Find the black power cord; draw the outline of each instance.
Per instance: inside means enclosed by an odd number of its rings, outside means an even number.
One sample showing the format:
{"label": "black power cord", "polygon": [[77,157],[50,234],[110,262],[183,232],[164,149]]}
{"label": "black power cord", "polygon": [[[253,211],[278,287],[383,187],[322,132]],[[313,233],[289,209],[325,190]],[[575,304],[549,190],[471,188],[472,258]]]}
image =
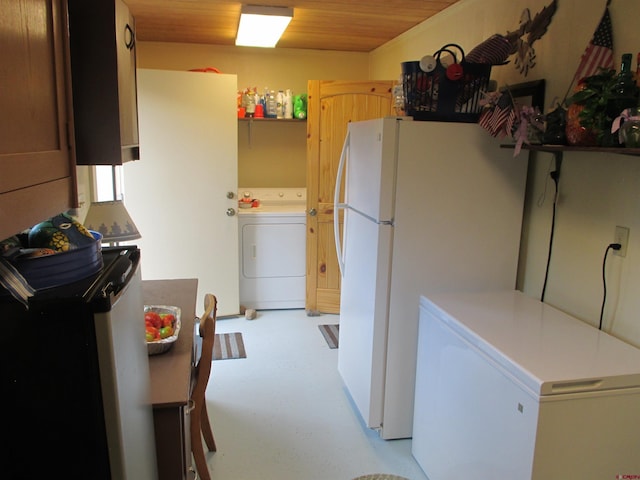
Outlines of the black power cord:
{"label": "black power cord", "polygon": [[599,330],[602,330],[603,316],[606,300],[607,291],[605,270],[607,257],[610,250],[616,250],[616,251],[621,249],[621,244],[617,243],[613,243],[608,245],[605,251],[602,268],[603,292],[603,298],[601,308],[599,323]]}
{"label": "black power cord", "polygon": [[555,185],[555,190],[553,203],[552,218],[550,237],[549,240],[548,255],[543,286],[541,296],[541,301],[544,302],[551,260],[556,220],[556,213],[558,198],[558,187],[560,176],[560,170],[561,160],[556,159],[556,170],[550,172],[550,176],[553,180]]}

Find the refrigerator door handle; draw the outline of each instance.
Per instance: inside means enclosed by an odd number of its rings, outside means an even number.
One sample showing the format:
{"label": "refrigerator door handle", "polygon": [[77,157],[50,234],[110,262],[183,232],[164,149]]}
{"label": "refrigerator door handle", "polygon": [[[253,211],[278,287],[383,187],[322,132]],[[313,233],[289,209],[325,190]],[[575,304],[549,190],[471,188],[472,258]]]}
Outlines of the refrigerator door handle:
{"label": "refrigerator door handle", "polygon": [[344,277],[344,258],[342,250],[342,244],[339,233],[339,212],[346,208],[346,204],[339,202],[340,188],[342,181],[343,174],[346,164],[347,151],[349,147],[350,133],[347,131],[341,154],[337,172],[334,194],[334,210],[333,214],[334,228],[334,237],[335,241],[338,264],[341,276]]}

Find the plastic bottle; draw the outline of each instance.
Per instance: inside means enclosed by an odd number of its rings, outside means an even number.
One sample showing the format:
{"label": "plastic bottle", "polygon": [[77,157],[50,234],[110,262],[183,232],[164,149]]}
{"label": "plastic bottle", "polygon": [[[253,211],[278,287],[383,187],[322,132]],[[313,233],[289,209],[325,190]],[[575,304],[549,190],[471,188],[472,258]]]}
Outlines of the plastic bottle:
{"label": "plastic bottle", "polygon": [[285,92],[284,97],[284,118],[291,119],[293,118],[293,97],[291,89],[287,89]]}
{"label": "plastic bottle", "polygon": [[305,119],[307,115],[307,98],[306,94],[301,94],[294,97],[294,117],[298,119]]}
{"label": "plastic bottle", "polygon": [[246,101],[246,117],[253,117],[255,112],[255,93],[250,90],[248,90],[245,95]]}
{"label": "plastic bottle", "polygon": [[268,118],[276,118],[277,116],[277,108],[275,94],[273,90],[271,90],[268,95],[268,97],[266,103],[266,115],[264,115]]}
{"label": "plastic bottle", "polygon": [[284,98],[284,94],[282,90],[279,90],[276,96],[276,118],[280,119],[284,118],[284,104],[283,106]]}

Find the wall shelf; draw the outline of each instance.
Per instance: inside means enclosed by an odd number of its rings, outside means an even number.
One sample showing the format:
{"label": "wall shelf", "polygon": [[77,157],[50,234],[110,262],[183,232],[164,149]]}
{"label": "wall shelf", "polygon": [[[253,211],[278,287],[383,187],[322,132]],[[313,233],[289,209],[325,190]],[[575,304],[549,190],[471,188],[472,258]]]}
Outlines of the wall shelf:
{"label": "wall shelf", "polygon": [[[533,151],[539,151],[553,154],[556,165],[556,171],[559,179],[559,175],[563,159],[563,152],[580,152],[603,153],[609,153],[632,156],[640,156],[640,148],[612,147],[575,146],[542,144],[540,145],[531,144],[533,145],[522,144],[522,149]],[[513,149],[515,148],[515,144],[503,144],[499,147]]]}
{"label": "wall shelf", "polygon": [[293,119],[284,118],[280,119],[276,118],[265,118],[247,117],[242,118],[238,118],[238,121],[243,122],[255,122],[288,122],[301,123],[306,122],[306,118],[302,119],[291,118]]}
{"label": "wall shelf", "polygon": [[[521,147],[532,151],[539,151],[557,154],[565,152],[575,152],[579,151],[597,153],[611,153],[634,156],[640,156],[640,148],[612,147],[573,146],[563,145],[551,145],[547,144],[539,145],[526,145],[526,144]],[[503,144],[500,148],[515,148],[515,144]]]}
{"label": "wall shelf", "polygon": [[306,124],[306,119],[288,118],[279,118],[251,117],[246,117],[242,118],[238,117],[238,122],[248,123],[247,136],[248,134],[248,144],[251,145],[252,141],[252,127],[254,123],[258,124],[263,123],[281,124],[288,123]]}

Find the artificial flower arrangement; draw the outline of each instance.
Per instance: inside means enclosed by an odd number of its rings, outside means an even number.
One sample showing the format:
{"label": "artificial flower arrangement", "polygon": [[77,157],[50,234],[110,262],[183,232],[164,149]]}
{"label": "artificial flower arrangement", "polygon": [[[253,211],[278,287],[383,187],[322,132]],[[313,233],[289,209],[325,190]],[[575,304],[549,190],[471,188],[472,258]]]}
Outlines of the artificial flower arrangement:
{"label": "artificial flower arrangement", "polygon": [[599,69],[597,74],[581,79],[578,83],[573,94],[565,100],[568,107],[568,118],[567,135],[568,143],[574,145],[605,145],[607,134],[611,127],[612,118],[609,113],[608,106],[612,96],[615,82],[615,69]]}
{"label": "artificial flower arrangement", "polygon": [[480,126],[486,129],[492,136],[500,138],[511,136],[515,141],[514,157],[519,154],[524,144],[541,144],[544,131],[544,118],[538,108],[526,105],[522,105],[515,101],[509,89],[506,88],[500,92],[483,93],[484,98],[480,102],[483,108],[478,122]]}

